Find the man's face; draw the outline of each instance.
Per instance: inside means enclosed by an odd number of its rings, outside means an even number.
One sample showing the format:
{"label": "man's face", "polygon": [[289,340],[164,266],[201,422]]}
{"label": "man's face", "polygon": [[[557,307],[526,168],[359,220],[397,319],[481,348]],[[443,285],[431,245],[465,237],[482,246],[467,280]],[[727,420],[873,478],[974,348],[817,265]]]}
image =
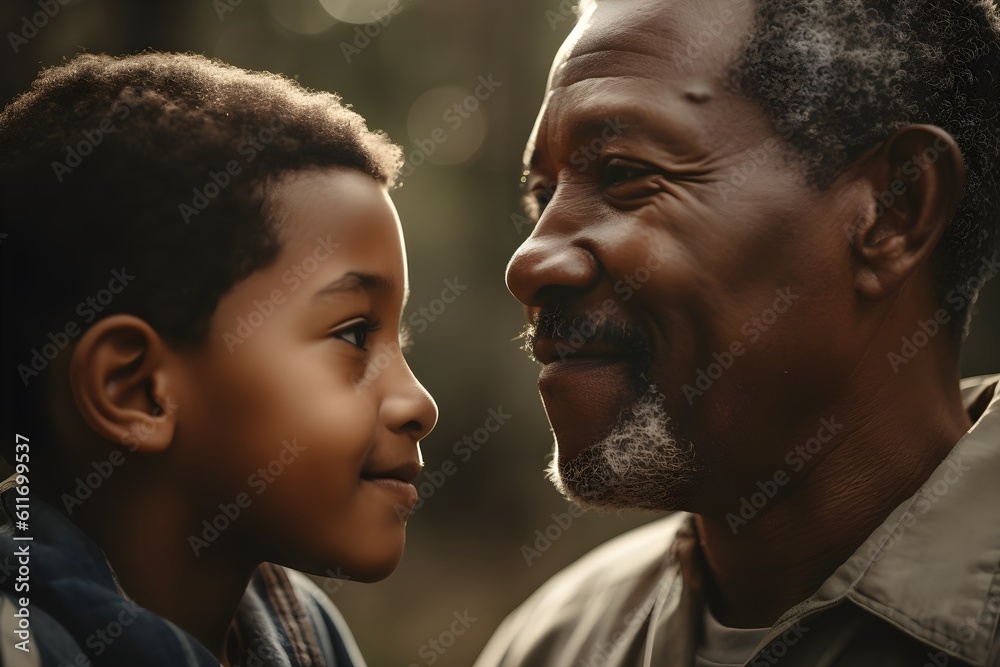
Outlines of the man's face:
{"label": "man's face", "polygon": [[752,24],[753,3],[724,1],[620,0],[603,2],[578,25],[555,61],[546,98],[529,145],[530,167],[526,182],[541,211],[536,227],[509,263],[507,280],[510,290],[538,319],[529,343],[544,365],[538,386],[556,438],[556,480],[573,499],[597,506],[704,511],[727,508],[755,482],[787,467],[785,444],[813,434],[792,424],[820,424],[807,412],[849,375],[864,352],[864,339],[849,328],[855,313],[848,238],[843,225],[853,222],[860,205],[847,181],[821,192],[806,184],[806,170],[788,157],[778,129],[755,103],[729,90],[724,81]]}

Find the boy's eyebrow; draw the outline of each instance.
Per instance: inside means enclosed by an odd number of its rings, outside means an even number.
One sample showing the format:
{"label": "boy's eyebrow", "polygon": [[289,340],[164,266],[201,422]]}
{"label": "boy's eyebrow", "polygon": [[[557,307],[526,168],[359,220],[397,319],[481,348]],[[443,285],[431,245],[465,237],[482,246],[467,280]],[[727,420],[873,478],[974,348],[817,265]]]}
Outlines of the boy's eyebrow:
{"label": "boy's eyebrow", "polygon": [[[398,282],[382,275],[357,272],[349,272],[332,281],[315,293],[314,298],[345,292],[365,291],[379,293],[391,293],[396,287]],[[404,309],[409,297],[409,285],[403,289],[403,303]]]}

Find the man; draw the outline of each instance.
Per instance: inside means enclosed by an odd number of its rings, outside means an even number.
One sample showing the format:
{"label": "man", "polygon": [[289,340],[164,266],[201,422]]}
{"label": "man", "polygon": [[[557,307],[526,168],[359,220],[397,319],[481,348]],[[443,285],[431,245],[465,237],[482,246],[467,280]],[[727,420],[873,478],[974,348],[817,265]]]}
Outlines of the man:
{"label": "man", "polygon": [[579,24],[555,60],[545,101],[529,145],[527,182],[538,217],[536,228],[508,265],[508,286],[533,315],[527,343],[543,367],[538,386],[557,441],[551,476],[568,498],[592,508],[681,511],[605,545],[550,581],[504,623],[476,667],[569,667],[765,665],[858,667],[1000,665],[1000,397],[993,399],[997,378],[959,381],[960,346],[978,289],[997,273],[998,105],[995,77],[1000,70],[1000,21],[991,0],[598,0],[583,7]]}

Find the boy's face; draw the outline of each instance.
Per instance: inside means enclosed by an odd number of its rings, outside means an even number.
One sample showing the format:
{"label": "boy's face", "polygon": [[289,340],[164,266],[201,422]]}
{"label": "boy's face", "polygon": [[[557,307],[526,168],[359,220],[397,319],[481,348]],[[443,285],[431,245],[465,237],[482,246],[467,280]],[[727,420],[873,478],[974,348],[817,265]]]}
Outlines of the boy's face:
{"label": "boy's face", "polygon": [[213,316],[207,341],[191,358],[185,401],[180,407],[175,458],[201,516],[189,517],[204,540],[202,519],[227,525],[219,516],[239,514],[202,553],[269,560],[317,574],[334,572],[360,580],[376,580],[389,574],[400,561],[405,537],[405,520],[418,495],[409,482],[422,467],[418,443],[434,426],[438,413],[432,398],[414,377],[401,353],[399,327],[407,289],[407,269],[399,219],[384,187],[363,172],[331,168],[287,176],[271,190],[283,246],[275,263],[243,280],[222,297]]}

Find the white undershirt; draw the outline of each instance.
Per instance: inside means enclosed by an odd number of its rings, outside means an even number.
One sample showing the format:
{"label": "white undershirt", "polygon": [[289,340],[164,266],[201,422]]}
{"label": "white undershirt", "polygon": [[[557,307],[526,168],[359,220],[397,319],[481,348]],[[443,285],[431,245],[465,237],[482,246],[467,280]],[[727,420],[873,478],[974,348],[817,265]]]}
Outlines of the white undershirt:
{"label": "white undershirt", "polygon": [[755,628],[751,629],[731,628],[721,625],[715,618],[706,604],[704,616],[704,640],[696,651],[695,662],[696,667],[742,667],[753,654],[754,650],[767,634],[770,628]]}

